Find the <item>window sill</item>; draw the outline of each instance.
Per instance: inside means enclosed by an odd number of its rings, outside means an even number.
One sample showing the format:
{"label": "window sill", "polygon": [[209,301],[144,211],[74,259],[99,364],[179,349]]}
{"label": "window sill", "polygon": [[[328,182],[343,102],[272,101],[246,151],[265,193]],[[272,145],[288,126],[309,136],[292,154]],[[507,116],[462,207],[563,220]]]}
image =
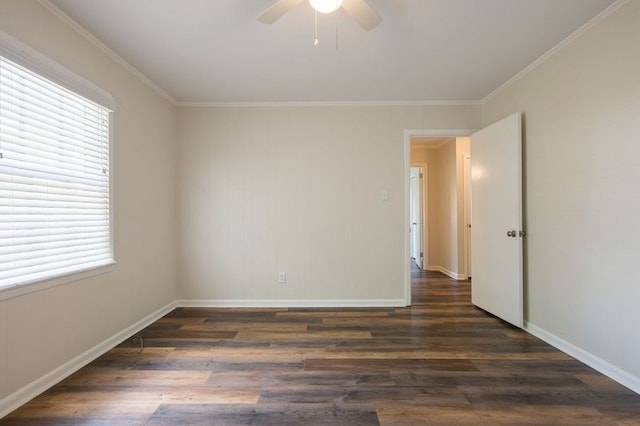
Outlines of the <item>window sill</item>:
{"label": "window sill", "polygon": [[110,263],[85,270],[71,273],[60,276],[44,279],[29,283],[13,285],[8,286],[0,289],[0,301],[17,297],[58,286],[99,275],[111,272],[115,269],[116,261]]}

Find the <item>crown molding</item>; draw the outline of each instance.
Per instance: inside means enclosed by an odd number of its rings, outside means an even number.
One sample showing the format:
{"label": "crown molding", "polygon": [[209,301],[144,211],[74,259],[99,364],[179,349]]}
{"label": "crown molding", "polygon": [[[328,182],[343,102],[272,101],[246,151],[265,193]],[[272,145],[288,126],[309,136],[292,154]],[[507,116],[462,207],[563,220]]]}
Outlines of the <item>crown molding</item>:
{"label": "crown molding", "polygon": [[35,0],[79,34],[95,46],[101,50],[114,61],[121,65],[136,77],[165,99],[174,105],[177,104],[176,100],[125,60],[106,45],[94,36],[76,21],[48,0]]}
{"label": "crown molding", "polygon": [[393,107],[434,106],[477,106],[481,104],[480,101],[351,101],[301,102],[293,102],[284,101],[280,102],[176,102],[176,106],[181,107],[378,107],[382,106]]}
{"label": "crown molding", "polygon": [[516,82],[524,77],[546,61],[559,51],[570,44],[581,35],[613,13],[629,1],[627,0],[617,0],[601,12],[542,55],[522,70],[483,98],[478,104],[482,105],[505,90]]}

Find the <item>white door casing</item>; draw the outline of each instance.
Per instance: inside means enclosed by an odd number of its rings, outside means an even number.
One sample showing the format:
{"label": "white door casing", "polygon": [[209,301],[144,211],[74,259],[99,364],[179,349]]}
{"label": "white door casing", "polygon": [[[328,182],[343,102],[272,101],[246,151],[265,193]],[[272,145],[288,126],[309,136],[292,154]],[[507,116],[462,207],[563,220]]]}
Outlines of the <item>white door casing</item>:
{"label": "white door casing", "polygon": [[471,138],[472,210],[473,237],[471,243],[472,269],[473,273],[472,286],[472,303],[481,308],[520,328],[523,326],[523,291],[522,188],[522,163],[521,118],[520,113],[516,113],[492,125],[473,134]]}
{"label": "white door casing", "polygon": [[464,250],[463,248],[464,258],[465,273],[468,277],[472,277],[471,256],[471,241],[472,237],[471,218],[471,201],[472,197],[471,192],[471,157],[466,155],[463,158],[463,196],[464,204],[463,208],[464,228],[462,231],[464,234]]}

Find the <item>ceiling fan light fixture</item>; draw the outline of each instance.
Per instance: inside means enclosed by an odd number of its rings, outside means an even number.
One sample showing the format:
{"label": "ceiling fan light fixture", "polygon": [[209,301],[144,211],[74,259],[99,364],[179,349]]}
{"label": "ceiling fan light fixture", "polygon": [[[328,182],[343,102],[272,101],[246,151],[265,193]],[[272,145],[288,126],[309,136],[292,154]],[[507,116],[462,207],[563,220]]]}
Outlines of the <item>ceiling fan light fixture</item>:
{"label": "ceiling fan light fixture", "polygon": [[327,14],[335,11],[342,6],[342,0],[309,0],[310,5],[318,12]]}

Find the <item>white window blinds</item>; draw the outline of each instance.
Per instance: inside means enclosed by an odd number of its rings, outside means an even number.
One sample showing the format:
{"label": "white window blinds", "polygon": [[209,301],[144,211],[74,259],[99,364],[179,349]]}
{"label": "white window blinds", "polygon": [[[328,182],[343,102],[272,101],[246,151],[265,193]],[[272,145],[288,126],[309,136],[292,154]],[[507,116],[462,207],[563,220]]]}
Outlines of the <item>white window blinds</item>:
{"label": "white window blinds", "polygon": [[66,89],[10,60],[5,56],[0,56],[0,289],[83,271],[113,263],[110,223],[109,134],[109,109]]}

